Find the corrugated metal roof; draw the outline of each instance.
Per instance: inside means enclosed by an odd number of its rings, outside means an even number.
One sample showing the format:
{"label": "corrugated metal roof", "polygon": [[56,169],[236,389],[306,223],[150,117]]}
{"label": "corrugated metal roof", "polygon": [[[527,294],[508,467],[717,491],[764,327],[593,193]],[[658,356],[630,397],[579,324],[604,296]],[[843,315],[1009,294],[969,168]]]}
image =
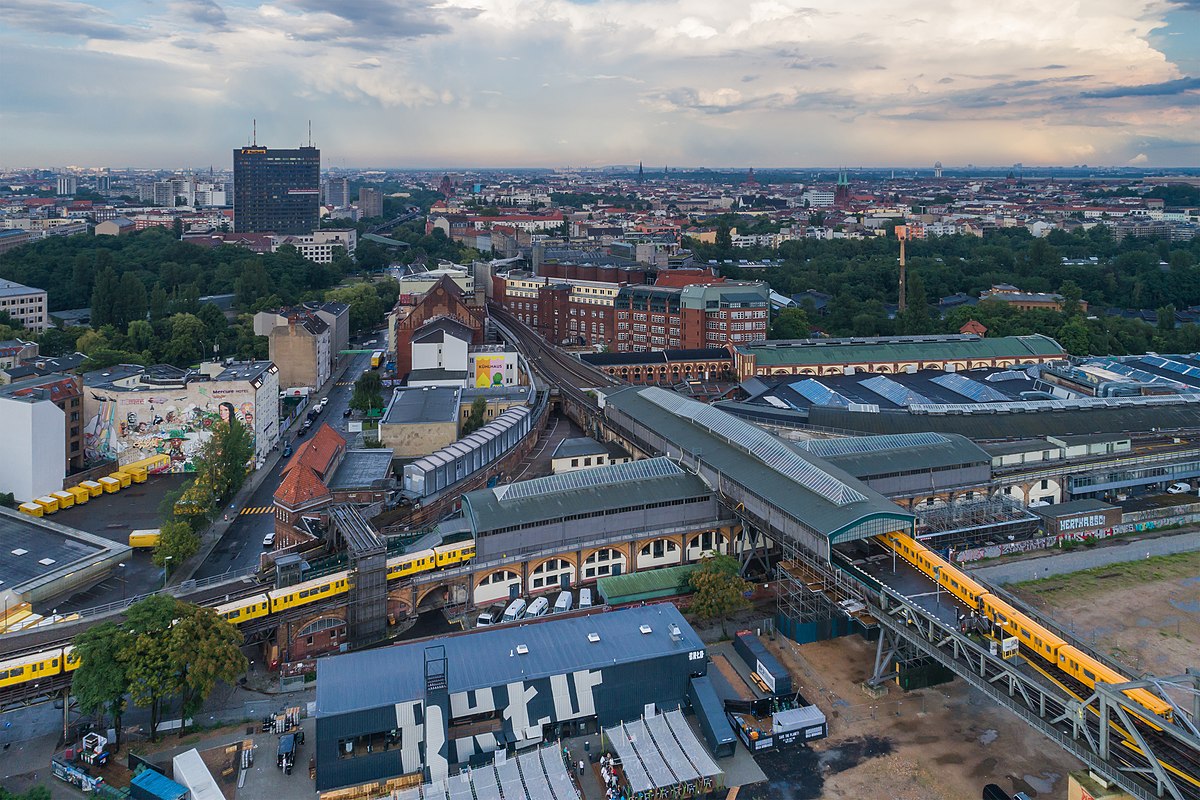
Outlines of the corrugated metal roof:
{"label": "corrugated metal roof", "polygon": [[989,338],[967,337],[929,337],[875,338],[851,341],[835,340],[805,340],[801,343],[754,344],[737,347],[738,352],[755,356],[757,365],[829,364],[1001,358],[1000,357],[1065,356],[1065,352],[1052,338],[1038,334],[1032,335]]}
{"label": "corrugated metal roof", "polygon": [[965,437],[953,434],[917,433],[863,437],[851,437],[847,440],[824,440],[832,442],[846,441],[859,443],[866,447],[873,440],[882,440],[878,448],[853,450],[825,455],[826,459],[852,475],[862,479],[875,476],[973,464],[989,464],[991,459],[988,453]]}
{"label": "corrugated metal roof", "polygon": [[[672,604],[663,603],[583,616],[503,626],[440,638],[435,642],[446,649],[448,692],[456,693],[588,669],[597,669],[619,663],[630,663],[704,649],[704,643]],[[415,642],[358,653],[318,659],[317,717],[326,717],[350,712],[385,707],[424,696],[424,654],[429,642]],[[526,645],[528,654],[517,654],[517,645]],[[639,628],[648,624],[652,632],[643,635]],[[599,642],[589,641],[589,633],[598,633]],[[673,637],[670,626],[677,626],[680,635]]]}
{"label": "corrugated metal roof", "polygon": [[688,590],[690,576],[698,567],[694,564],[654,569],[614,576],[600,578],[597,582],[598,593],[607,603],[619,603],[654,593],[668,591],[675,593]]}

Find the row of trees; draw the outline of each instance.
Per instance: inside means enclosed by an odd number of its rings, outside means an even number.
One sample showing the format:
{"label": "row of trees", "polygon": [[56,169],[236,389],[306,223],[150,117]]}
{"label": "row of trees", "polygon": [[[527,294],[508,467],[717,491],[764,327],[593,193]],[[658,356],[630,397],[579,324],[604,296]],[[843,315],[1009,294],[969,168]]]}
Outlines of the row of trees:
{"label": "row of trees", "polygon": [[172,700],[178,698],[181,717],[185,720],[197,713],[219,681],[232,682],[247,670],[247,661],[240,649],[243,639],[241,632],[209,608],[192,605],[158,593],[130,606],[121,622],[106,622],[90,628],[74,638],[73,645],[82,663],[73,677],[72,688],[81,710],[111,719],[120,737],[121,720],[129,701],[150,711],[150,738],[155,739],[162,716]]}

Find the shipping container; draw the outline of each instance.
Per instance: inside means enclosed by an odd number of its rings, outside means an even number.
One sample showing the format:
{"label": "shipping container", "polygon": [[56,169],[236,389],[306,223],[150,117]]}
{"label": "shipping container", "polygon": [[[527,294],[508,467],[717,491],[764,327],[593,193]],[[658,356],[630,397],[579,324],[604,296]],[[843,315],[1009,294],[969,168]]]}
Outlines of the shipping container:
{"label": "shipping container", "polygon": [[691,677],[688,689],[688,699],[695,714],[701,731],[714,757],[732,756],[736,747],[736,737],[725,714],[722,702],[717,695],[711,680],[708,676]]}
{"label": "shipping container", "polygon": [[67,491],[61,490],[51,492],[51,496],[55,498],[58,502],[60,510],[72,507],[75,503],[75,498],[73,494]]}
{"label": "shipping container", "polygon": [[80,482],[79,487],[86,489],[93,498],[98,496],[104,492],[104,488],[103,485],[96,481],[88,480]]}
{"label": "shipping container", "polygon": [[27,502],[21,504],[18,511],[34,517],[42,517],[44,512],[42,506],[34,502]]}
{"label": "shipping container", "polygon": [[92,494],[88,488],[80,486],[75,486],[68,489],[67,491],[71,493],[74,499],[75,504],[78,505],[86,503],[91,499]]}
{"label": "shipping container", "polygon": [[106,476],[98,479],[97,483],[98,483],[102,486],[105,493],[115,493],[120,491],[121,487],[121,481],[110,476]]}
{"label": "shipping container", "polygon": [[734,650],[740,655],[747,665],[763,682],[771,694],[789,695],[793,692],[791,675],[765,647],[757,635],[751,631],[739,631],[733,641]]}

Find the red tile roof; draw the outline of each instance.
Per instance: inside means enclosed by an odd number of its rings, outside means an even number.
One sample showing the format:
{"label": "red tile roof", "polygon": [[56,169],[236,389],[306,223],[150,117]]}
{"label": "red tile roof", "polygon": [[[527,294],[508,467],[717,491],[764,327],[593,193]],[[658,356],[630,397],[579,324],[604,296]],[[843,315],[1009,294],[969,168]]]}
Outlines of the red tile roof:
{"label": "red tile roof", "polygon": [[304,465],[315,471],[320,479],[328,478],[338,462],[340,454],[345,450],[346,440],[327,424],[322,424],[311,438],[297,447],[292,457],[281,474],[287,475],[295,466]]}
{"label": "red tile roof", "polygon": [[292,508],[297,508],[313,501],[332,496],[330,491],[321,480],[316,471],[304,464],[298,464],[294,469],[289,469],[273,496],[275,502]]}

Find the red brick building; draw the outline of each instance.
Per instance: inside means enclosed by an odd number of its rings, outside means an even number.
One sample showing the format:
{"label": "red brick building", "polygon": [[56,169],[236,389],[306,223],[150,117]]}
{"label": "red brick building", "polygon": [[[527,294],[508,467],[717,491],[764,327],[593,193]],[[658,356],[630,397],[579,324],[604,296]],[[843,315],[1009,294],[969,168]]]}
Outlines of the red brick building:
{"label": "red brick building", "polygon": [[333,494],[327,484],[346,453],[346,440],[327,424],[322,424],[310,439],[300,444],[282,471],[282,480],[274,494],[276,549],[286,548],[312,538],[305,530],[302,521],[303,517],[323,517],[323,509],[333,503]]}
{"label": "red brick building", "polygon": [[659,286],[623,287],[614,302],[616,330],[615,352],[637,352],[653,350],[696,350],[746,344],[766,339],[770,308],[770,290],[764,283],[723,282],[715,284],[690,285],[678,289]]}
{"label": "red brick building", "polygon": [[422,295],[402,295],[389,317],[389,323],[391,327],[397,376],[406,376],[412,369],[411,343],[415,331],[430,321],[439,318],[451,318],[469,327],[473,332],[471,344],[480,345],[484,340],[482,311],[471,307],[460,289],[449,276],[444,276],[431,288]]}

